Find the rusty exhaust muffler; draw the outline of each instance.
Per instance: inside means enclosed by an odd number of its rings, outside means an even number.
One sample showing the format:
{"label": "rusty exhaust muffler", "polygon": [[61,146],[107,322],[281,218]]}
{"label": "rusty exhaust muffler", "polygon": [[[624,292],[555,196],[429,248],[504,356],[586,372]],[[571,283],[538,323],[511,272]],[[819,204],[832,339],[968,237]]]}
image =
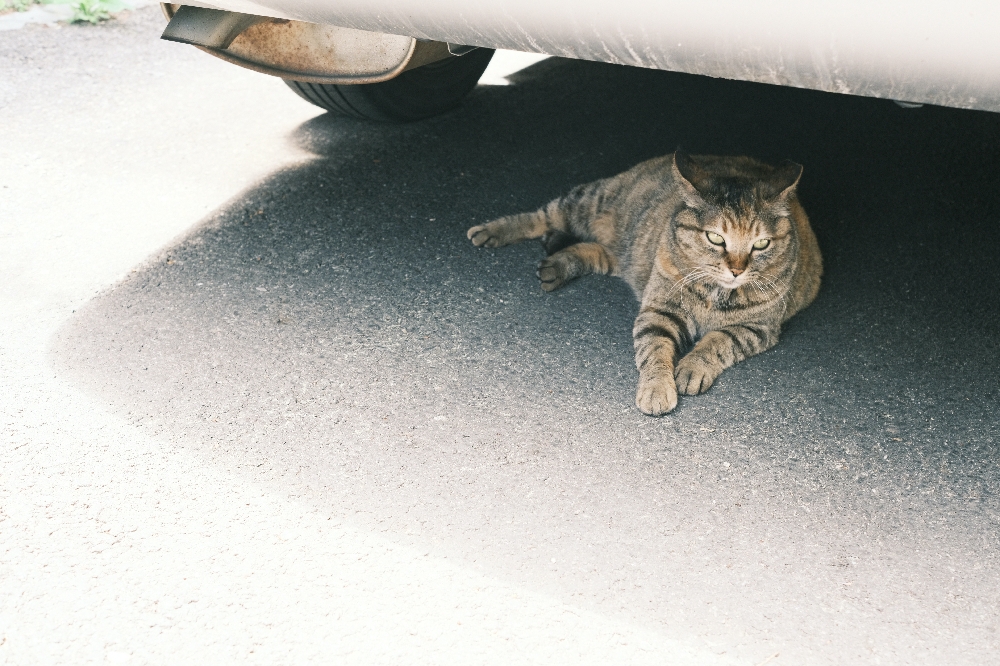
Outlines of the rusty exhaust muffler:
{"label": "rusty exhaust muffler", "polygon": [[416,67],[464,53],[466,47],[396,35],[184,5],[162,4],[164,12],[170,20],[161,37],[166,40],[193,45],[206,52],[234,64],[269,75],[311,83],[338,84],[361,84],[385,81]]}

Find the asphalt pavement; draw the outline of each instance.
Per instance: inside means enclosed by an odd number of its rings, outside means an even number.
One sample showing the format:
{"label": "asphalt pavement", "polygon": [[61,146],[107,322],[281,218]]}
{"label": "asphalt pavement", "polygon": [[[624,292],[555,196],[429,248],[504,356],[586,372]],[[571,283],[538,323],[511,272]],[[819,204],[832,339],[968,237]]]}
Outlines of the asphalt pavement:
{"label": "asphalt pavement", "polygon": [[[553,58],[477,88],[456,112],[404,126],[368,124],[321,114],[276,81],[156,39],[164,21],[149,7],[101,27],[29,28],[0,34],[0,336],[3,466],[0,487],[0,659],[10,663],[369,663],[1000,664],[1000,358],[1000,274],[994,264],[1000,244],[1000,115],[933,107],[903,109],[892,102]],[[539,244],[476,250],[464,235],[472,224],[537,207],[581,182],[608,176],[681,145],[690,153],[743,154],[804,164],[800,197],[819,238],[827,269],[819,298],[788,324],[776,348],[726,371],[706,395],[682,398],[675,412],[655,420],[635,409],[631,325],[638,308],[624,282],[592,275],[545,295],[534,276]]]}

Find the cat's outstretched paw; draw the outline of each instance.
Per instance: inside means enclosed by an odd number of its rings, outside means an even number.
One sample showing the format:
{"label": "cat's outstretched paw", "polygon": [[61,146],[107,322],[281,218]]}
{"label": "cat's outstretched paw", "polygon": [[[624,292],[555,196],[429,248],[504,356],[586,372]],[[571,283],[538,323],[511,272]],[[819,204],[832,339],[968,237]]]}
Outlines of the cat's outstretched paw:
{"label": "cat's outstretched paw", "polygon": [[677,389],[681,394],[690,395],[696,395],[707,391],[721,372],[718,368],[693,354],[689,354],[680,360],[675,370],[675,377]]}
{"label": "cat's outstretched paw", "polygon": [[501,246],[500,240],[490,232],[487,225],[478,225],[470,228],[467,232],[467,236],[476,247],[488,247],[493,248]]}
{"label": "cat's outstretched paw", "polygon": [[651,416],[661,416],[671,411],[677,406],[678,398],[674,378],[669,375],[650,378],[640,377],[636,395],[636,406],[644,413]]}
{"label": "cat's outstretched paw", "polygon": [[562,257],[556,256],[551,256],[539,262],[536,274],[541,283],[542,289],[546,291],[552,291],[566,284],[569,280],[567,267]]}

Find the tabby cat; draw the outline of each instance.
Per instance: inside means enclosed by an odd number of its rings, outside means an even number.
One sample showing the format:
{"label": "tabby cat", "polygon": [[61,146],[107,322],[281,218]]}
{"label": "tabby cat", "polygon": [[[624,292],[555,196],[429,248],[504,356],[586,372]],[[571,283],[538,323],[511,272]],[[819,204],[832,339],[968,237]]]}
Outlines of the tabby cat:
{"label": "tabby cat", "polygon": [[535,212],[504,217],[469,229],[467,235],[476,246],[495,247],[540,237],[550,255],[537,266],[542,288],[549,292],[587,273],[611,274],[626,280],[641,303],[633,329],[635,359],[639,374],[636,403],[641,412],[658,417],[676,407],[678,392],[692,396],[706,391],[725,368],[776,345],[782,324],[813,301],[821,283],[822,261],[817,241],[795,192],[803,167],[788,160],[776,168],[751,158],[688,155],[679,150],[673,154],[648,160],[617,176],[582,185]]}

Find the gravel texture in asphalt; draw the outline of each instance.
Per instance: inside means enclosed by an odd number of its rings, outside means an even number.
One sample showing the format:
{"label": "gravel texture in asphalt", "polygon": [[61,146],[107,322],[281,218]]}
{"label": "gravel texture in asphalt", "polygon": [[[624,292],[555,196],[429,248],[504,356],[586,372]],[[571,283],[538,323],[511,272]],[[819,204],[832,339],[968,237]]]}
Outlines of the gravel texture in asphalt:
{"label": "gravel texture in asphalt", "polygon": [[[177,664],[177,657],[253,663],[555,663],[894,664],[987,664],[1000,652],[999,274],[992,265],[1000,239],[1000,115],[927,107],[558,59],[545,60],[508,77],[511,85],[479,87],[455,113],[407,126],[374,125],[318,115],[279,83],[156,39],[163,22],[150,7],[98,28],[25,29],[0,40],[0,118],[11,139],[0,151],[7,204],[3,227],[3,476],[0,488],[0,657],[13,663],[82,661]],[[726,371],[706,395],[682,398],[675,413],[653,420],[635,410],[631,326],[637,307],[626,285],[609,277],[589,277],[543,295],[533,272],[543,250],[536,243],[479,251],[464,236],[469,225],[535,208],[579,183],[612,174],[680,145],[692,153],[745,154],[806,165],[799,193],[825,252],[826,274],[818,300],[789,323],[777,348]]]}

